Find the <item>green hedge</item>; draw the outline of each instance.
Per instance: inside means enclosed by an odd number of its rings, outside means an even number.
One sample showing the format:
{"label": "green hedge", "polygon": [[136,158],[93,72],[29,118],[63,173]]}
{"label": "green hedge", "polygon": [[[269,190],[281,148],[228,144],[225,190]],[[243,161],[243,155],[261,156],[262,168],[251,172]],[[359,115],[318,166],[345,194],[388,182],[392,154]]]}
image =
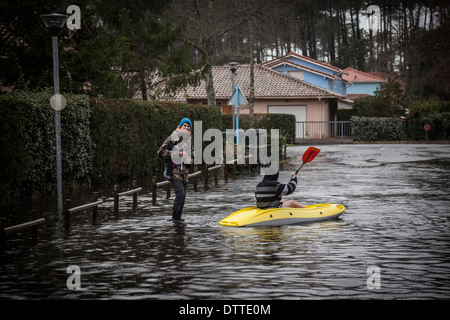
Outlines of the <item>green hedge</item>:
{"label": "green hedge", "polygon": [[[254,128],[261,129],[267,129],[270,135],[270,129],[282,129],[282,135],[285,136],[287,143],[295,143],[295,136],[296,120],[295,115],[285,114],[254,114]],[[227,129],[233,128],[232,121],[232,114],[223,114],[222,117],[223,120],[222,125],[222,130],[224,131]],[[239,127],[245,130],[249,129],[249,114],[241,114],[239,117]]]}
{"label": "green hedge", "polygon": [[[1,141],[2,147],[2,169],[3,174],[0,183],[2,191],[20,189],[26,192],[38,191],[46,193],[55,189],[56,177],[55,111],[50,107],[51,90],[38,93],[26,92],[16,92],[7,94],[0,97],[0,111],[2,119]],[[61,139],[63,180],[67,182],[73,179],[79,180],[88,177],[91,168],[93,155],[93,145],[90,136],[90,118],[89,97],[81,95],[64,95],[67,100],[66,108],[61,111]],[[12,154],[11,158],[5,151]]]}
{"label": "green hedge", "polygon": [[337,121],[350,121],[352,116],[358,115],[357,114],[357,110],[355,109],[338,109],[337,112]]}
{"label": "green hedge", "polygon": [[441,113],[450,112],[450,101],[435,100],[431,99],[433,100],[419,101],[415,101],[411,103],[410,113],[415,116],[435,114],[437,113]]}
{"label": "green hedge", "polygon": [[403,140],[405,136],[402,120],[397,118],[381,118],[361,117],[357,117],[353,116],[351,119],[352,123],[351,127],[352,133],[352,137],[354,141],[388,141]]}
{"label": "green hedge", "polygon": [[109,182],[126,178],[136,178],[143,175],[154,175],[162,172],[164,163],[157,155],[157,151],[162,143],[177,127],[182,118],[188,117],[192,122],[202,120],[203,131],[209,128],[221,128],[222,124],[220,109],[207,106],[160,102],[147,102],[129,99],[125,100],[99,99],[91,99],[92,117],[92,138],[96,146],[93,164],[92,176],[95,180]]}
{"label": "green hedge", "polygon": [[424,124],[429,124],[431,128],[428,133],[428,139],[433,140],[446,140],[450,139],[450,101],[430,100],[423,101],[419,100],[411,103],[410,111],[406,118],[405,130],[408,139],[413,140],[423,140],[427,137],[424,128]]}
{"label": "green hedge", "polygon": [[9,97],[0,97],[0,116],[1,120],[0,133],[0,164],[1,168],[0,173],[0,193],[3,194],[9,192],[9,190],[20,187],[19,182],[25,174],[27,165],[32,159],[27,151],[23,137],[23,133],[30,123],[29,118],[25,116],[26,104],[21,100]]}
{"label": "green hedge", "polygon": [[405,128],[406,134],[408,139],[413,140],[426,140],[426,133],[424,129],[425,124],[430,125],[430,129],[428,132],[428,140],[450,140],[450,112],[443,112],[441,113],[434,113],[423,115],[419,117],[415,117],[407,120],[405,124]]}

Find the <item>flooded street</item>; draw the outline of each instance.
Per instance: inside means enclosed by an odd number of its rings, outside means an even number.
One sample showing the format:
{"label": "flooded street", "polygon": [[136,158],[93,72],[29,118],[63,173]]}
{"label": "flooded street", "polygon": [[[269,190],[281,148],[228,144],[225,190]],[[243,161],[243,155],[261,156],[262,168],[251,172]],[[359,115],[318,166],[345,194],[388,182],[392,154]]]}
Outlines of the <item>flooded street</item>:
{"label": "flooded street", "polygon": [[[39,227],[37,245],[29,245],[29,230],[7,234],[5,253],[0,259],[0,299],[335,299],[450,299],[450,145],[398,144],[318,145],[322,152],[299,172],[297,189],[292,197],[302,204],[335,203],[346,206],[346,212],[337,220],[282,227],[238,228],[219,226],[218,222],[235,211],[254,204],[254,188],[261,179],[259,173],[245,174],[225,183],[221,177],[217,186],[212,183],[206,192],[200,179],[197,193],[189,183],[183,223],[169,223],[174,196],[165,201],[165,187],[158,190],[158,206],[152,206],[151,190],[147,188],[138,196],[138,209],[133,213],[131,195],[121,200],[119,218],[114,220],[112,197],[99,207],[99,217],[96,225],[91,224],[91,211],[73,213],[70,234],[64,233],[64,223],[54,210],[40,213],[47,221]],[[286,183],[291,173],[297,169],[306,146],[288,147],[288,154],[292,161],[281,166],[280,181]],[[73,290],[67,289],[67,267],[76,265],[80,268],[81,289]]]}

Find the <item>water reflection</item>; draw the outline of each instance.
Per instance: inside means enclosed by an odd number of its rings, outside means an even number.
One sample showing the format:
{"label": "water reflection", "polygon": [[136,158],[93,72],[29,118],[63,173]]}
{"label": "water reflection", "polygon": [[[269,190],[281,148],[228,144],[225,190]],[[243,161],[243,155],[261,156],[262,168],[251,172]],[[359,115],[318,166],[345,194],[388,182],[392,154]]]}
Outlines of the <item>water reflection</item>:
{"label": "water reflection", "polygon": [[320,256],[315,254],[316,250],[318,244],[329,248],[330,244],[339,241],[339,229],[341,225],[339,221],[328,221],[318,225],[290,226],[281,228],[277,227],[247,228],[221,228],[220,232],[223,236],[223,241],[227,251],[232,252],[235,260],[245,261],[252,264],[291,265],[302,264],[307,256],[314,257],[320,260]]}

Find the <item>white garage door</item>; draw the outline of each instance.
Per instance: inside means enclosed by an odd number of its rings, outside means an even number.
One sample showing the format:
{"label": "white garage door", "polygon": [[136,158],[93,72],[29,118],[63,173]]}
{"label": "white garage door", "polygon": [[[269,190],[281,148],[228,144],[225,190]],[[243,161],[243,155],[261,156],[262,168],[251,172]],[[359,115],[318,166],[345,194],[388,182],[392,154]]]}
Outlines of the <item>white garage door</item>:
{"label": "white garage door", "polygon": [[[292,114],[295,115],[296,119],[297,122],[304,121],[306,121],[306,106],[269,106],[268,109],[268,113]],[[300,138],[305,136],[305,126],[303,125],[301,126],[297,124],[296,127],[296,138]]]}

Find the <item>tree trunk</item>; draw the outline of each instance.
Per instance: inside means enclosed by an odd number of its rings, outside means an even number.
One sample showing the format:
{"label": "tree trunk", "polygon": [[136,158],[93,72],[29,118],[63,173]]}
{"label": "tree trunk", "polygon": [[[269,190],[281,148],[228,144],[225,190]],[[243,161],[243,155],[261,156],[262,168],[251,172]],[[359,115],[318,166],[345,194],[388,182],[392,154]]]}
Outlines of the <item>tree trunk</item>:
{"label": "tree trunk", "polygon": [[359,11],[360,7],[357,7],[356,14],[356,37],[359,41],[361,38],[360,26],[359,19]]}
{"label": "tree trunk", "polygon": [[[352,35],[353,39],[356,39],[356,36],[355,25],[353,16],[354,12],[353,14],[353,9],[354,8],[350,7],[350,13],[351,25]],[[356,14],[358,14],[358,11],[356,11]]]}
{"label": "tree trunk", "polygon": [[311,17],[308,22],[309,22],[308,31],[308,35],[309,47],[310,57],[313,59],[317,59],[317,55],[316,38],[314,21],[312,17]]}
{"label": "tree trunk", "polygon": [[211,106],[216,106],[216,102],[215,95],[213,79],[211,63],[209,63],[207,67],[207,71],[205,75],[205,81],[207,97],[207,104]]}
{"label": "tree trunk", "polygon": [[303,56],[308,56],[307,41],[307,25],[305,22],[306,20],[304,16],[301,16],[300,19],[300,44]]}
{"label": "tree trunk", "polygon": [[[330,63],[334,63],[335,61],[336,56],[335,51],[335,46],[334,31],[336,30],[330,30],[327,37],[328,41],[328,45],[330,58]],[[332,10],[330,1],[329,3],[328,1],[328,12],[329,16],[325,15],[325,19],[326,19],[328,25],[334,25],[333,16]]]}
{"label": "tree trunk", "polygon": [[143,102],[144,101],[148,101],[147,88],[147,87],[145,79],[145,74],[144,70],[140,70],[139,73],[140,88],[142,97]]}

